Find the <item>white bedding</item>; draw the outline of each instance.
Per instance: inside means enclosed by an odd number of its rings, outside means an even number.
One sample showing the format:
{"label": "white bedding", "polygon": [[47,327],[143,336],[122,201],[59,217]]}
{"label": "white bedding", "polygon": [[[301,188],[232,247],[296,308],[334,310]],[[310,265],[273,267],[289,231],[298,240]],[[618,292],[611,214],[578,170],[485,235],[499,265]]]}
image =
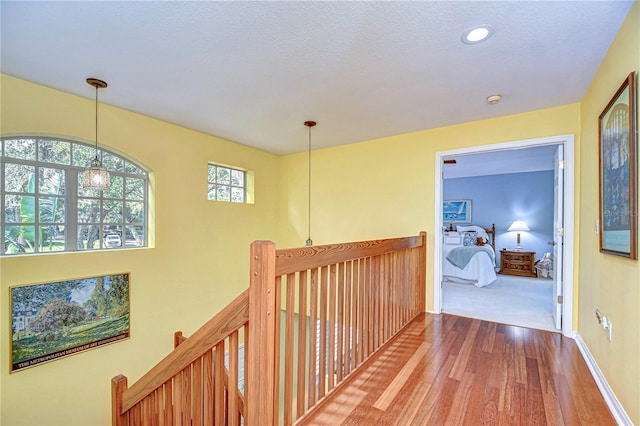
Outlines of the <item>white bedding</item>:
{"label": "white bedding", "polygon": [[[484,287],[494,282],[497,278],[495,270],[495,252],[492,260],[488,253],[481,251],[474,255],[464,269],[460,269],[447,260],[447,255],[455,248],[461,246],[460,238],[455,235],[445,236],[443,247],[443,268],[442,272],[444,280],[462,283],[471,283],[478,287]],[[484,246],[490,248],[492,246]]]}

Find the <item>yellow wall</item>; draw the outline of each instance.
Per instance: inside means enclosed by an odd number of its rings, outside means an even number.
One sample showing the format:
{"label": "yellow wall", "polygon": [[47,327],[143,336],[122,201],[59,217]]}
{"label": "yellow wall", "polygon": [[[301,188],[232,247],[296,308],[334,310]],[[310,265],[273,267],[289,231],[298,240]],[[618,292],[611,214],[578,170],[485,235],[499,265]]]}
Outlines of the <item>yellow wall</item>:
{"label": "yellow wall", "polygon": [[[1,258],[0,263],[0,305],[1,325],[0,348],[2,425],[110,425],[110,378],[121,373],[128,375],[130,384],[169,352],[172,346],[174,331],[181,329],[188,336],[248,286],[249,272],[248,264],[249,244],[256,239],[274,239],[277,205],[273,191],[278,185],[278,157],[256,150],[125,111],[106,106],[100,109],[100,142],[114,150],[123,153],[149,167],[155,176],[155,247],[151,248],[90,253],[77,253]],[[119,272],[131,272],[131,339],[9,375],[10,356],[8,345],[10,341],[9,286],[43,282]],[[3,135],[14,133],[38,133],[69,136],[88,141],[94,141],[93,103],[90,92],[87,99],[67,94],[2,75],[1,131]],[[256,171],[255,205],[242,205],[207,201],[207,161],[215,161]]]}
{"label": "yellow wall", "polygon": [[[640,3],[636,2],[583,100],[580,104],[402,135],[312,152],[312,207],[311,234],[315,244],[414,234],[422,230],[429,232],[428,252],[433,252],[434,196],[434,161],[436,152],[472,146],[573,133],[575,137],[575,201],[574,326],[583,338],[616,395],[635,424],[640,424],[640,359],[640,262],[598,253],[598,237],[594,232],[594,222],[598,215],[598,167],[597,118],[630,71],[640,71]],[[307,234],[306,153],[283,157],[281,173],[280,218],[281,243],[291,246],[303,244]],[[605,334],[595,321],[594,311],[597,306],[614,324],[612,342],[608,342]],[[427,307],[432,309],[433,277],[428,274]],[[428,270],[432,270],[434,257],[428,256]]]}
{"label": "yellow wall", "polygon": [[[615,39],[581,103],[581,123],[582,145],[581,157],[582,169],[579,177],[582,182],[582,195],[579,207],[582,219],[580,229],[580,278],[579,332],[616,395],[634,424],[640,423],[640,262],[600,253],[598,236],[595,232],[595,222],[598,216],[598,117],[606,106],[613,95],[631,71],[640,71],[640,3],[635,2],[623,26]],[[597,307],[613,322],[613,340],[609,342],[603,329],[597,324],[594,312]]]}
{"label": "yellow wall", "polygon": [[[361,143],[320,150],[312,151],[312,203],[311,234],[314,244],[375,238],[413,235],[425,230],[428,234],[427,253],[433,253],[435,197],[434,193],[436,184],[434,168],[436,152],[474,146],[568,134],[576,134],[576,158],[579,152],[579,106],[575,104],[556,108],[402,135]],[[281,172],[281,204],[280,243],[289,246],[303,245],[307,235],[307,153],[283,157]],[[427,309],[433,309],[433,274],[427,274]],[[428,255],[428,271],[433,269],[433,255]]]}
{"label": "yellow wall", "polygon": [[[0,260],[2,326],[0,344],[2,425],[66,424],[109,424],[110,378],[122,372],[134,381],[170,350],[173,330],[182,329],[187,335],[246,287],[248,268],[247,256],[249,243],[255,239],[272,239],[282,247],[303,245],[307,237],[307,154],[290,155],[282,158],[107,106],[101,110],[102,143],[151,167],[155,178],[155,248],[148,249],[6,258]],[[576,186],[574,219],[576,228],[574,323],[633,421],[640,424],[639,404],[640,350],[640,263],[599,253],[593,225],[597,212],[597,117],[628,72],[640,69],[640,5],[636,3],[582,103],[392,137],[313,152],[312,235],[315,244],[415,234],[424,229],[429,233],[428,252],[433,253],[435,153],[445,150],[566,134],[575,134]],[[9,339],[8,287],[12,285],[126,271],[131,272],[132,339],[10,375],[7,343]],[[93,139],[92,101],[2,76],[2,133],[36,132],[72,136],[89,141]],[[206,202],[206,162],[212,160],[256,171],[255,205],[243,206]],[[597,306],[614,322],[614,341],[609,343],[592,316]],[[432,309],[433,277],[428,274],[428,307]],[[434,258],[428,255],[428,269],[432,270]]]}

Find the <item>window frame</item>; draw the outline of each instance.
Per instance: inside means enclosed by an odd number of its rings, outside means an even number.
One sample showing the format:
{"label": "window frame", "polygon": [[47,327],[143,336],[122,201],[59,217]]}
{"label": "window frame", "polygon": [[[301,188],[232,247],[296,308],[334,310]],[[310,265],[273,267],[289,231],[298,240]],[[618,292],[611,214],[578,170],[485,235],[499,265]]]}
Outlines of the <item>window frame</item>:
{"label": "window frame", "polygon": [[[252,204],[250,200],[250,186],[251,174],[247,171],[237,167],[225,165],[224,164],[209,162],[207,166],[207,200],[210,201],[225,202],[235,204]],[[233,179],[231,178],[229,183],[222,183],[217,180],[217,170],[215,174],[216,180],[210,180],[210,167],[220,168],[228,170],[231,177],[232,175],[234,171],[242,173],[242,185],[233,185]],[[219,199],[218,196],[219,192],[215,190],[215,198],[211,198],[211,185],[229,187],[229,199]],[[234,188],[242,188],[242,201],[233,201],[232,190]]]}
{"label": "window frame", "polygon": [[[0,257],[95,251],[128,248],[149,247],[149,171],[135,160],[102,147],[98,147],[98,157],[103,159],[103,165],[112,176],[112,188],[104,191],[92,191],[81,188],[81,175],[95,155],[95,146],[89,143],[57,136],[21,135],[3,135],[0,139],[0,203],[2,210],[0,221],[0,234],[4,240],[0,247]],[[5,175],[7,167],[13,164],[34,168],[32,172],[25,170],[29,174],[33,173],[33,193],[28,183],[19,190],[7,191]],[[20,197],[20,204],[25,196],[34,198],[32,222],[20,222],[6,210],[8,196]],[[25,227],[33,233],[33,247],[24,252],[24,244],[16,252],[10,252],[7,231],[14,227]],[[46,193],[39,185],[41,169],[61,169],[64,188],[61,193]],[[63,200],[64,210],[61,221],[42,221],[40,205],[43,199],[53,197]],[[32,158],[19,158],[7,155],[7,141],[22,141],[32,141],[36,152],[31,152]],[[56,231],[62,234],[62,247],[56,250],[45,250],[46,238],[41,238],[46,227],[57,227]],[[78,215],[81,202],[93,202],[99,206],[94,222],[82,222]],[[43,158],[45,146],[67,145],[61,156],[65,162],[56,162],[57,158]],[[121,246],[107,247],[104,240],[107,234],[120,232]],[[108,220],[109,212],[105,210],[106,203],[121,204],[117,213],[118,220]],[[108,192],[114,190],[113,180],[123,182],[119,197]],[[136,235],[135,244],[130,240],[127,245],[127,235]],[[81,230],[86,236],[91,232],[92,238],[83,239],[79,236]],[[86,247],[90,242],[93,247]]]}

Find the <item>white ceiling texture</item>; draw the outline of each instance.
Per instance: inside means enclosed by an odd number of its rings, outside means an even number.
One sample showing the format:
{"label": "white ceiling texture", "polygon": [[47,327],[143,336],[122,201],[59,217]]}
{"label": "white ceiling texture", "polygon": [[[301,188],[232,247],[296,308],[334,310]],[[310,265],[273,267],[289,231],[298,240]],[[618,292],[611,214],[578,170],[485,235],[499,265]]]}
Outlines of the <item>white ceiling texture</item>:
{"label": "white ceiling texture", "polygon": [[[325,1],[229,1],[84,1],[56,2],[1,1],[1,73],[92,99],[96,90],[85,83],[87,76],[106,80],[110,86],[99,93],[102,102],[277,154],[306,151],[308,139],[304,120],[317,120],[312,136],[314,149],[369,140],[388,136],[579,102],[633,2],[623,1]],[[480,24],[491,24],[495,33],[485,42],[471,45],[460,42],[464,31]],[[487,105],[486,96],[500,92],[504,99],[496,105]]]}
{"label": "white ceiling texture", "polygon": [[544,146],[494,151],[448,157],[444,160],[455,160],[456,164],[449,164],[445,163],[442,170],[444,179],[492,175],[499,174],[518,173],[544,171],[553,170],[556,149],[557,145],[546,145]]}

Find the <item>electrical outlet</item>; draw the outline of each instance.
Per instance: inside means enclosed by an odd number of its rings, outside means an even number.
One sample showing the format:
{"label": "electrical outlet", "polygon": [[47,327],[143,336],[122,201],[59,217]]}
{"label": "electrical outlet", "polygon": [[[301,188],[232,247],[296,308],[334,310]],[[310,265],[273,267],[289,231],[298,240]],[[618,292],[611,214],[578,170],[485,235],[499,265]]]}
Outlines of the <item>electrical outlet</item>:
{"label": "electrical outlet", "polygon": [[602,315],[598,308],[597,310],[596,308],[595,312],[598,322],[607,333],[607,337],[609,341],[612,341],[612,324],[608,319],[606,316]]}

